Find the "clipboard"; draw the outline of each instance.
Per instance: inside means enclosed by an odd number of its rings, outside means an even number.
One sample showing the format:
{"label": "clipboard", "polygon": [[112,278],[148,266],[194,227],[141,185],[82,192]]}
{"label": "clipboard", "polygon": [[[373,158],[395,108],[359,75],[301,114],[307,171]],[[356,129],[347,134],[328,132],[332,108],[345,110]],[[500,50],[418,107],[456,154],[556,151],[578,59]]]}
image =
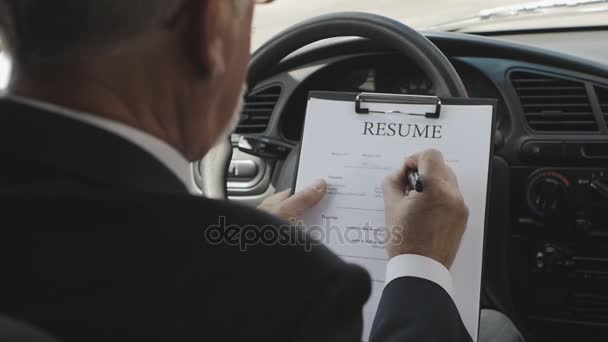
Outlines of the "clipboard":
{"label": "clipboard", "polygon": [[[308,97],[309,102],[312,98],[339,101],[352,101],[355,106],[355,113],[362,115],[375,114],[400,114],[414,116],[423,116],[430,119],[437,119],[441,117],[441,111],[444,105],[489,105],[493,106],[492,117],[491,141],[495,142],[497,108],[498,100],[485,98],[441,98],[437,96],[414,95],[379,93],[369,93],[365,92],[361,93],[325,91],[310,91]],[[437,109],[432,113],[403,113],[400,111],[373,111],[363,106],[367,103],[389,103],[435,105]],[[295,193],[301,156],[301,143],[297,150],[296,162],[291,190],[291,196]],[[304,132],[306,125],[306,115],[305,115],[300,136],[304,138]],[[494,156],[494,147],[490,152],[490,161]],[[491,181],[491,168],[488,183]]]}
{"label": "clipboard", "polygon": [[[443,98],[437,96],[415,95],[390,94],[384,93],[362,93],[344,92],[322,91],[309,91],[308,100],[315,99],[323,99],[328,100],[353,102],[354,106],[354,113],[363,115],[368,114],[401,114],[415,116],[424,116],[429,119],[435,119],[440,118],[442,107],[452,105],[489,105],[494,107],[492,115],[493,122],[496,123],[496,107],[499,100],[484,98],[457,98],[453,97]],[[433,114],[427,113],[402,113],[398,110],[394,111],[375,111],[364,108],[366,104],[372,104],[374,103],[381,103],[385,104],[389,103],[423,105],[434,105],[438,108]],[[496,127],[494,123],[493,130],[493,134]]]}
{"label": "clipboard", "polygon": [[[430,119],[436,119],[440,118],[442,106],[441,98],[434,96],[412,95],[402,95],[378,93],[359,93],[355,99],[355,109],[356,113],[365,115],[372,114],[399,114],[417,116],[423,116]],[[431,105],[435,106],[435,110],[429,112],[421,113],[403,112],[399,110],[389,111],[370,110],[369,108],[364,108],[364,103],[395,103],[406,104],[427,105]]]}
{"label": "clipboard", "polygon": [[[351,103],[352,115],[363,117],[374,115],[401,115],[414,118],[418,120],[424,120],[430,123],[441,121],[442,115],[448,106],[492,106],[491,115],[490,134],[487,159],[487,178],[483,216],[482,256],[485,255],[485,248],[489,218],[489,205],[492,171],[492,162],[494,154],[494,144],[496,125],[496,112],[497,100],[493,99],[465,98],[442,98],[434,96],[410,95],[371,93],[359,93],[316,91],[311,91],[308,98],[309,102],[314,99],[323,100],[345,102]],[[307,122],[309,119],[307,111],[302,128],[302,142],[297,152],[294,180],[292,189],[297,190],[298,180],[302,157],[302,147],[305,142]],[[419,105],[425,106],[428,110],[414,112],[404,111],[400,108],[387,108],[390,104]],[[477,295],[479,300],[478,313],[481,311],[481,288]],[[477,318],[477,335],[472,337],[476,341],[478,337],[480,314]],[[479,275],[480,283],[483,276],[483,257]],[[374,104],[381,104],[384,108],[380,110],[374,109]],[[474,335],[473,331],[467,326],[470,333]],[[363,337],[367,339],[368,335]]]}

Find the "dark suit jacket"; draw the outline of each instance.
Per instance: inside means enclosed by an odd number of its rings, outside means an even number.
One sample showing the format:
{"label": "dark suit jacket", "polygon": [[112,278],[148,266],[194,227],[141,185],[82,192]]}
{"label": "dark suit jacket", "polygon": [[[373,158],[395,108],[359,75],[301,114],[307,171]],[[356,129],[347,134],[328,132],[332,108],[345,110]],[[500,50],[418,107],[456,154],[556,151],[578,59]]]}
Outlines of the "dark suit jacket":
{"label": "dark suit jacket", "polygon": [[[300,231],[260,212],[233,204],[189,196],[180,181],[157,160],[133,144],[108,132],[55,114],[7,100],[0,100],[0,312],[34,325],[65,341],[161,340],[171,341],[358,341],[362,339],[362,307],[370,294],[370,278],[363,269],[344,262]],[[414,278],[402,278],[391,283],[385,290],[372,335],[373,341],[469,341],[468,336],[453,302],[440,287],[428,281]]]}

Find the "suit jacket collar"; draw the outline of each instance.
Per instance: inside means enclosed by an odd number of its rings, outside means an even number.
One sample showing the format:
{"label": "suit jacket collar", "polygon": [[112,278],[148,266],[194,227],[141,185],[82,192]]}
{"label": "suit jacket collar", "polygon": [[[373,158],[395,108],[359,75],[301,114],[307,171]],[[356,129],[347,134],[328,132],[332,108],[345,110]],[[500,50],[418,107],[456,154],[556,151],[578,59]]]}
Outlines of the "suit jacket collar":
{"label": "suit jacket collar", "polygon": [[24,162],[35,162],[55,169],[66,175],[96,184],[126,189],[155,192],[183,193],[188,191],[184,184],[156,158],[141,148],[125,139],[100,128],[59,115],[50,111],[22,104],[9,99],[0,99],[0,151],[3,162],[9,167]]}

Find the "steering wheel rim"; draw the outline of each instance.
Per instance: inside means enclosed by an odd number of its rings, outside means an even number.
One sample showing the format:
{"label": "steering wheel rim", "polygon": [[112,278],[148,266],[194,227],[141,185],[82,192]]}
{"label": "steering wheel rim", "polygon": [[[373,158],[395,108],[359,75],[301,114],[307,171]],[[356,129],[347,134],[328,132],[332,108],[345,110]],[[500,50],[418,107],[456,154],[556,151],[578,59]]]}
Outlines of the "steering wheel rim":
{"label": "steering wheel rim", "polygon": [[269,70],[290,54],[305,46],[324,39],[355,36],[372,40],[393,48],[415,62],[431,80],[435,86],[437,95],[441,97],[468,97],[467,91],[460,77],[448,59],[432,42],[412,28],[398,21],[382,16],[368,13],[354,12],[344,12],[320,16],[295,25],[280,33],[260,47],[252,56],[249,68],[248,85],[251,89],[267,75],[263,72]]}
{"label": "steering wheel rim", "polygon": [[[253,55],[250,62],[247,83],[250,89],[254,89],[255,85],[268,76],[267,72],[292,53],[308,45],[321,40],[331,38],[356,36],[376,41],[385,46],[390,47],[416,63],[431,80],[435,86],[436,94],[441,97],[468,97],[467,91],[460,77],[446,56],[429,40],[417,31],[398,21],[382,16],[373,14],[356,12],[344,12],[320,16],[295,25],[280,33],[259,48]],[[213,158],[222,162],[202,162],[201,171],[204,182],[207,186],[202,190],[205,195],[212,198],[226,198],[227,193],[226,188],[229,156],[226,147],[215,150]],[[221,156],[217,156],[218,151],[224,151]]]}

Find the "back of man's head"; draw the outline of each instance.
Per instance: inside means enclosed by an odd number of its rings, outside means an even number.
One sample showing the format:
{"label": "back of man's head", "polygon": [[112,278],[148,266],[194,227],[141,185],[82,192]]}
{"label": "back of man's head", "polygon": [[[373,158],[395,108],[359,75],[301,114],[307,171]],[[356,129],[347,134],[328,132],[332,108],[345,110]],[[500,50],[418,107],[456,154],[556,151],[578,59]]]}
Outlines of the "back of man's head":
{"label": "back of man's head", "polygon": [[191,161],[200,159],[217,140],[237,122],[239,102],[249,59],[250,39],[254,0],[0,0],[0,28],[5,48],[12,58],[14,70],[8,89],[9,94],[41,100],[86,113],[90,113],[140,129],[172,145]]}
{"label": "back of man's head", "polygon": [[129,40],[146,31],[167,24],[185,0],[28,0],[0,0],[0,28],[3,32],[5,47],[15,59],[24,64],[52,62],[85,51],[94,51],[99,52],[117,47],[121,44],[128,44]]}

